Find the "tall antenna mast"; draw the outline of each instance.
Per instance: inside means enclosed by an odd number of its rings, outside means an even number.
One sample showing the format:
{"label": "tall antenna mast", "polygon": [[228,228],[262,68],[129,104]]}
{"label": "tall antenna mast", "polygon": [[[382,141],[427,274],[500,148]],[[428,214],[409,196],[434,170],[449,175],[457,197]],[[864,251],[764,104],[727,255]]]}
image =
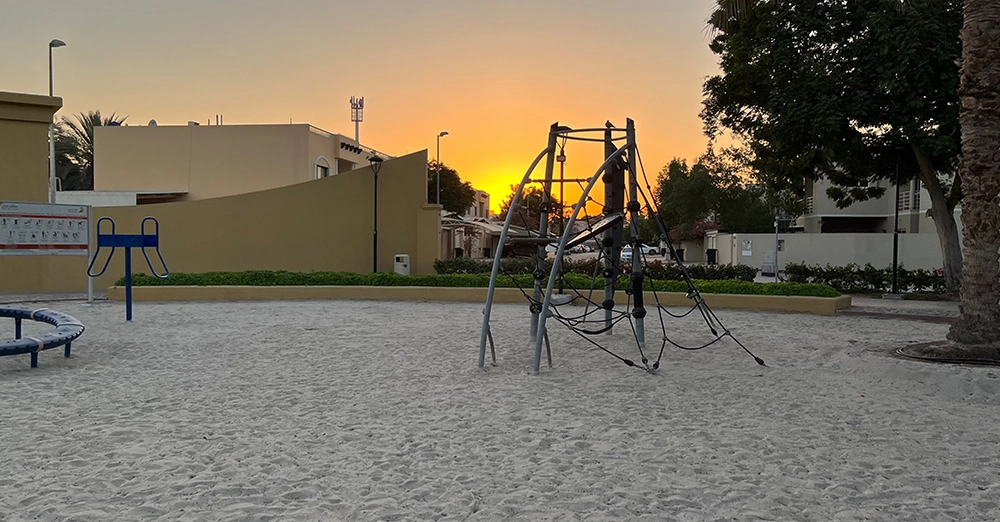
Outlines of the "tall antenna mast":
{"label": "tall antenna mast", "polygon": [[355,124],[355,141],[360,144],[359,134],[360,124],[363,120],[364,104],[364,97],[357,98],[359,97],[352,96],[350,100],[352,111],[352,120]]}

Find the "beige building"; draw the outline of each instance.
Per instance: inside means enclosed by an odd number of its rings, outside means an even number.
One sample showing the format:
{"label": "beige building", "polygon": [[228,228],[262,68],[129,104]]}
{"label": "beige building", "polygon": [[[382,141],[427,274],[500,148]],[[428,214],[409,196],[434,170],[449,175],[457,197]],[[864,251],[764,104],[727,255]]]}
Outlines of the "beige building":
{"label": "beige building", "polygon": [[[897,208],[899,217],[898,261],[908,268],[938,269],[943,265],[941,248],[934,222],[927,214],[930,198],[917,179],[900,188],[897,199],[895,187],[883,180],[878,183],[887,189],[882,198],[855,203],[844,209],[837,208],[835,202],[826,195],[826,189],[832,185],[827,179],[806,182],[806,212],[795,221],[798,231],[775,236],[773,232],[757,234],[733,234],[711,230],[701,239],[685,241],[676,246],[684,249],[684,260],[691,262],[715,262],[723,264],[746,264],[772,273],[777,250],[777,264],[782,267],[789,263],[841,266],[853,263],[862,265],[869,263],[880,268],[892,265],[893,227]],[[961,233],[960,209],[955,209],[955,216]]]}
{"label": "beige building", "polygon": [[327,132],[307,124],[251,125],[189,125],[108,126],[95,128],[95,195],[84,196],[107,202],[112,194],[134,194],[135,204],[170,201],[189,201],[228,196],[291,185],[330,176],[368,166],[373,151],[344,136]]}
{"label": "beige building", "polygon": [[[251,183],[244,183],[240,194],[218,197],[191,197],[227,188],[221,183],[201,185],[192,178],[185,188],[183,175],[159,187],[175,201],[147,205],[93,208],[92,230],[100,217],[114,218],[117,233],[138,233],[140,223],[146,215],[158,218],[160,226],[160,250],[171,272],[195,273],[213,271],[284,270],[301,272],[336,271],[367,273],[372,271],[373,173],[367,163],[349,162],[350,156],[330,154],[341,166],[362,166],[335,176],[301,180],[269,189],[259,180],[253,192],[246,192]],[[392,271],[395,254],[409,254],[413,275],[432,274],[439,246],[440,206],[426,204],[426,151],[384,161],[379,174],[379,231],[378,270]],[[48,168],[47,126],[62,100],[41,96],[0,93],[0,201],[47,202]],[[84,291],[87,286],[86,271],[88,260],[83,256],[0,256],[0,292]],[[94,281],[97,289],[107,288],[124,275],[124,252],[117,251],[105,275]],[[133,251],[133,272],[149,273],[141,253]],[[310,155],[309,140],[313,132],[307,126],[304,139],[289,140],[303,146],[302,153]],[[245,151],[247,156],[255,153],[253,143]],[[109,252],[100,252],[101,265]]]}
{"label": "beige building", "polygon": [[807,233],[891,233],[893,229],[895,204],[899,212],[899,228],[901,232],[913,234],[920,233],[935,233],[934,224],[926,212],[930,205],[930,197],[926,190],[922,188],[919,180],[912,180],[908,185],[900,187],[898,201],[895,187],[889,182],[882,180],[877,183],[887,190],[882,198],[855,203],[844,209],[837,208],[836,203],[826,195],[826,190],[833,185],[825,178],[814,181],[806,180],[806,211],[795,223]]}

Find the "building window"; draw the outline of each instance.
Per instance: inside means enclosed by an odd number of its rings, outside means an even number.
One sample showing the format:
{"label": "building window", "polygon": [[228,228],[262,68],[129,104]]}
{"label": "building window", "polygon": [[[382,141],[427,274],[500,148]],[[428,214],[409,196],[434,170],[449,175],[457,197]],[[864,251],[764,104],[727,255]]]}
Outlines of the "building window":
{"label": "building window", "polygon": [[319,156],[315,162],[315,179],[319,179],[331,176],[331,169],[329,161],[323,156]]}

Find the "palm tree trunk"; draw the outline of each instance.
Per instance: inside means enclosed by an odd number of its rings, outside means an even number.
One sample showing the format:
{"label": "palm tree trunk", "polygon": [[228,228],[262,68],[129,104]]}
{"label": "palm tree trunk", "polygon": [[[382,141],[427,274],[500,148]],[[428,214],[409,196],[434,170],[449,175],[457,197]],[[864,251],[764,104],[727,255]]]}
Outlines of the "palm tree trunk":
{"label": "palm tree trunk", "polygon": [[959,169],[963,185],[962,219],[964,226],[964,265],[961,293],[961,319],[951,328],[948,339],[963,344],[995,344],[1000,348],[1000,3],[996,0],[964,0],[964,22],[961,34],[963,48],[960,96],[961,101],[962,155]]}

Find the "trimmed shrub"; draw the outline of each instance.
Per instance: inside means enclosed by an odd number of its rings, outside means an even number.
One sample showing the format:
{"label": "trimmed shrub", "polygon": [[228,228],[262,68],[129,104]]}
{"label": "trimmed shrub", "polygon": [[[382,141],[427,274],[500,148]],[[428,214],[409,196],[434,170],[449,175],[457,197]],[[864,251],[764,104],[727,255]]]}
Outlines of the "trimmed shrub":
{"label": "trimmed shrub", "polygon": [[[732,280],[753,281],[756,275],[756,269],[747,265],[704,265],[692,264],[684,266],[692,279],[711,280]],[[461,274],[492,273],[493,260],[475,260],[467,258],[457,258],[452,260],[436,260],[434,264],[435,271],[439,274]],[[644,272],[648,277],[659,280],[684,280],[680,266],[674,263],[655,260],[647,264]],[[501,273],[512,274],[532,274],[535,269],[535,261],[529,258],[502,258],[501,263]],[[599,274],[602,270],[596,270],[597,259],[576,260],[568,258],[562,264],[562,272],[589,275]],[[552,261],[547,259],[544,263],[547,272],[551,269]],[[624,264],[623,269],[627,271],[631,268],[629,264]]]}
{"label": "trimmed shrub", "polygon": [[[464,274],[442,274],[422,276],[406,276],[390,272],[382,272],[375,274],[360,274],[341,272],[322,272],[302,273],[282,271],[247,271],[243,272],[173,273],[166,280],[143,274],[133,274],[133,286],[373,286],[479,287],[488,287],[490,275],[486,273]],[[700,293],[719,293],[765,295],[788,295],[830,297],[840,296],[839,292],[828,286],[817,284],[787,283],[758,283],[736,280],[697,280],[694,285]],[[591,274],[567,273],[564,277],[564,283],[568,288],[589,289],[594,284],[603,287],[603,278],[599,277],[596,282]],[[644,289],[668,292],[687,292],[688,288],[683,281],[644,279]],[[529,274],[503,275],[498,280],[498,287],[520,287],[526,289],[533,287],[533,276]],[[630,287],[629,277],[623,276],[618,278],[616,288],[623,290]],[[115,284],[124,285],[124,277]]]}
{"label": "trimmed shrub", "polygon": [[[891,290],[892,274],[892,266],[880,270],[869,263],[862,266],[853,263],[845,266],[835,267],[828,264],[825,266],[790,263],[785,266],[785,272],[790,282],[811,283],[818,283],[827,285],[845,293],[883,293]],[[901,263],[897,268],[897,284],[900,291],[913,292],[945,293],[944,276],[933,271],[922,269],[906,270]]]}

